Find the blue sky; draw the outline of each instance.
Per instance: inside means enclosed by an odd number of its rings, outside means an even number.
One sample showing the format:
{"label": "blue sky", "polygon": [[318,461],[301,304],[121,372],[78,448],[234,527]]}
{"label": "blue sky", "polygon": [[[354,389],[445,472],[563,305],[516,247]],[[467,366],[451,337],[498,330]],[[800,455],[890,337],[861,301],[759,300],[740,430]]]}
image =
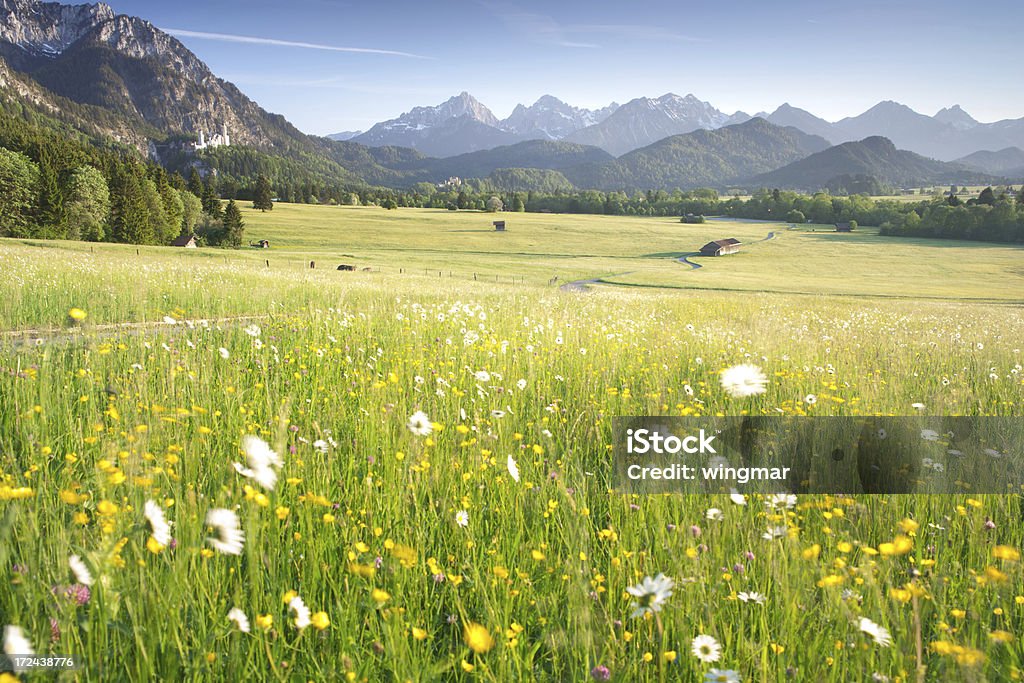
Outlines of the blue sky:
{"label": "blue sky", "polygon": [[264,108],[284,115],[303,131],[319,134],[366,128],[418,105],[434,105],[466,89],[502,119],[519,101],[528,104],[547,93],[578,106],[596,107],[641,96],[691,93],[725,111],[770,111],[785,101],[830,120],[857,114],[883,99],[896,100],[928,115],[956,102],[980,121],[1024,117],[1024,51],[1019,32],[1024,23],[1024,2],[1004,0],[983,3],[866,0],[840,3],[797,1],[741,3],[638,0],[634,2],[462,0],[403,2],[348,2],[344,0],[215,0],[169,3],[140,0],[111,0],[115,11],[140,16],[175,35],[222,77],[233,82]]}

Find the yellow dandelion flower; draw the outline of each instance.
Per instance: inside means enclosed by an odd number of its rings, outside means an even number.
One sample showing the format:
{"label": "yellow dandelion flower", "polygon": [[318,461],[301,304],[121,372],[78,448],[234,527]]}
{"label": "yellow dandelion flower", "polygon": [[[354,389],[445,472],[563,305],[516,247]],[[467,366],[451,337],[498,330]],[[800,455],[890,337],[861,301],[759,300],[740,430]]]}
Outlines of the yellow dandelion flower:
{"label": "yellow dandelion flower", "polygon": [[82,309],[76,307],[72,307],[68,312],[68,317],[76,322],[80,322],[86,319],[87,313]]}
{"label": "yellow dandelion flower", "polygon": [[255,621],[256,625],[263,630],[269,630],[273,625],[273,616],[269,614],[256,615]]}
{"label": "yellow dandelion flower", "polygon": [[463,636],[466,643],[473,652],[477,654],[483,654],[491,650],[494,646],[495,642],[489,630],[484,626],[475,622],[468,622],[464,627],[464,631]]}
{"label": "yellow dandelion flower", "polygon": [[1006,561],[1015,562],[1020,561],[1020,552],[1014,547],[1003,545],[998,545],[992,548],[992,555],[994,558]]}
{"label": "yellow dandelion flower", "polygon": [[422,628],[418,627],[412,627],[412,635],[415,640],[421,641],[427,638],[428,634],[426,630]]}
{"label": "yellow dandelion flower", "polygon": [[330,620],[326,612],[321,611],[313,614],[311,618],[311,623],[316,629],[321,631],[327,629],[330,625]]}

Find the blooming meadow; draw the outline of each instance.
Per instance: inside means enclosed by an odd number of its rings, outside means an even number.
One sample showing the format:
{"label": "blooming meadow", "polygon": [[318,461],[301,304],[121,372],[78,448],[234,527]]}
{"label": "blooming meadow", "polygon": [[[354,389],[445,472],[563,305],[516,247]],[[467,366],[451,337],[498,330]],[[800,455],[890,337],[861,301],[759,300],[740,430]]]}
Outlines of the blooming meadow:
{"label": "blooming meadow", "polygon": [[[615,415],[1020,415],[1024,392],[1024,314],[1011,307],[705,292],[699,296],[604,289],[589,295],[546,288],[376,278],[328,283],[250,319],[208,321],[207,296],[164,309],[155,297],[144,302],[160,325],[134,328],[93,327],[94,311],[131,309],[131,291],[97,295],[103,284],[84,271],[81,282],[33,311],[33,324],[49,323],[53,330],[8,338],[0,346],[0,612],[6,653],[74,654],[84,668],[68,676],[83,680],[565,680],[820,681],[1015,680],[1023,668],[1024,600],[1022,504],[1019,495],[920,496],[813,495],[622,496],[610,492],[612,420]],[[260,296],[253,283],[220,270],[208,272],[240,310]]]}

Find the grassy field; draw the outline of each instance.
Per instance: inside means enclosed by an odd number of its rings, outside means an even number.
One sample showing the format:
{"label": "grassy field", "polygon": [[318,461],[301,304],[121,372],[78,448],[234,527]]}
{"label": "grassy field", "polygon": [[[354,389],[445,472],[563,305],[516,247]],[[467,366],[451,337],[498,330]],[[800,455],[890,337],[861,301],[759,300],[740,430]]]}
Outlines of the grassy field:
{"label": "grassy field", "polygon": [[[1020,496],[964,494],[944,496],[805,495],[792,500],[760,496],[623,496],[610,493],[612,418],[617,415],[1022,415],[1022,250],[983,244],[882,239],[870,231],[841,236],[760,223],[681,224],[670,219],[508,215],[509,233],[494,234],[487,214],[280,205],[266,215],[246,211],[249,237],[271,239],[271,250],[184,250],[62,243],[0,241],[0,622],[18,626],[37,653],[72,654],[85,666],[68,680],[412,680],[607,680],[1006,681],[1024,671],[1024,584]],[[691,270],[671,259],[719,236],[752,242],[775,230],[779,236]],[[721,371],[744,362],[762,367],[768,384],[761,395],[735,399],[722,389]],[[675,584],[658,611],[638,616],[628,589],[662,573]],[[616,275],[588,292],[566,291],[546,283]],[[281,458],[262,458],[248,438],[259,437]],[[691,650],[700,635],[715,639],[699,657]],[[337,262],[375,270],[339,274]],[[231,538],[231,513],[235,514],[244,539]]]}

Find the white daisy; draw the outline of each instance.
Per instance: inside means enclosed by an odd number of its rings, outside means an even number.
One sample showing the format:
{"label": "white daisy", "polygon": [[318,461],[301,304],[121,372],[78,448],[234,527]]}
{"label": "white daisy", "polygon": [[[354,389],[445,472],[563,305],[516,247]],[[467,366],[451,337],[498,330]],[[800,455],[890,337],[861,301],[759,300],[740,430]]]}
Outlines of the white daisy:
{"label": "white daisy", "polygon": [[920,435],[923,440],[930,441],[938,441],[940,435],[935,430],[927,429],[921,429]]}
{"label": "white daisy", "polygon": [[[13,656],[31,656],[35,654],[31,644],[24,634],[20,627],[13,625],[7,625],[4,629],[4,643],[3,645],[5,654],[13,660]],[[13,668],[16,673],[26,671],[25,667],[14,666]]]}
{"label": "white daisy", "polygon": [[770,541],[787,536],[787,528],[784,526],[773,526],[775,527],[770,527],[762,534],[762,538],[769,541]]}
{"label": "white daisy", "polygon": [[234,607],[229,612],[227,616],[230,621],[234,622],[239,630],[245,633],[250,633],[250,623],[245,613],[239,607]]}
{"label": "white daisy", "polygon": [[227,348],[221,347],[220,346],[219,351],[220,356],[224,359],[228,359],[230,357],[230,353]]}
{"label": "white daisy", "polygon": [[926,406],[922,403],[918,402],[911,403],[911,407],[917,410],[924,410]]}
{"label": "white daisy", "polygon": [[225,554],[240,555],[242,551],[244,542],[244,534],[240,527],[238,516],[233,510],[219,508],[208,511],[206,518],[206,525],[214,529],[215,535],[206,539],[215,550]]}
{"label": "white daisy", "polygon": [[254,337],[259,337],[261,334],[261,328],[255,324],[251,324],[244,329],[244,332],[248,335]]}
{"label": "white daisy", "polygon": [[740,674],[734,670],[724,670],[712,668],[705,674],[704,679],[705,683],[740,683],[741,679]]}
{"label": "white daisy", "polygon": [[455,516],[455,521],[459,526],[464,528],[468,527],[469,522],[469,518],[467,510],[459,510]]}
{"label": "white daisy", "polygon": [[93,585],[94,579],[84,561],[77,555],[71,555],[69,558],[69,565],[77,583],[87,586]]}
{"label": "white daisy", "polygon": [[283,464],[281,459],[276,452],[272,450],[268,444],[260,438],[253,435],[246,435],[242,441],[242,449],[246,453],[248,468],[236,462],[232,464],[234,468],[241,475],[255,480],[259,485],[268,490],[274,490],[278,477],[277,472],[274,467],[280,468]]}
{"label": "white daisy", "polygon": [[737,505],[742,506],[747,505],[746,496],[737,492],[730,493],[730,498],[731,502]]}
{"label": "white daisy", "polygon": [[804,398],[804,402],[808,405],[814,405],[817,401],[817,397],[813,394],[809,394]]}
{"label": "white daisy", "polygon": [[328,444],[325,440],[320,439],[313,442],[313,448],[322,454],[326,454],[328,451]]}
{"label": "white daisy", "polygon": [[783,508],[788,509],[792,509],[796,504],[797,500],[797,496],[793,494],[777,493],[778,494],[773,494],[766,499],[765,504],[768,508],[775,509],[779,509]]}
{"label": "white daisy", "polygon": [[527,381],[524,379],[519,379],[516,384],[517,388],[521,391],[525,390],[525,389],[527,385]]}
{"label": "white daisy", "polygon": [[724,517],[724,516],[721,510],[717,508],[709,508],[706,512],[706,519],[713,521],[721,521]]}
{"label": "white daisy", "polygon": [[427,415],[422,411],[417,411],[410,416],[407,423],[408,428],[415,436],[427,436],[434,430],[431,422]]}
{"label": "white daisy", "polygon": [[171,539],[171,523],[166,520],[163,510],[154,500],[147,500],[144,507],[144,515],[149,523],[154,540],[162,546],[169,546]]}
{"label": "white daisy", "polygon": [[510,455],[508,455],[506,464],[508,471],[513,480],[518,483],[520,480],[520,472],[517,464],[514,458]]}
{"label": "white daisy", "polygon": [[300,596],[296,596],[291,599],[288,606],[294,617],[294,624],[297,629],[302,630],[310,625],[310,611]]}
{"label": "white daisy", "polygon": [[695,637],[692,641],[691,646],[691,650],[694,656],[703,663],[711,663],[719,660],[721,653],[721,647],[717,640],[711,636],[702,634]]}
{"label": "white daisy", "polygon": [[733,398],[744,398],[765,393],[768,379],[760,367],[750,364],[739,364],[721,372],[720,381],[725,392]]}
{"label": "white daisy", "polygon": [[891,634],[887,629],[879,625],[867,618],[861,617],[859,623],[859,629],[873,639],[876,644],[882,647],[888,647],[891,643]]}
{"label": "white daisy", "polygon": [[489,372],[485,370],[481,370],[474,373],[474,376],[477,381],[481,383],[486,383],[490,382],[491,376]]}
{"label": "white daisy", "polygon": [[672,596],[673,580],[660,573],[655,577],[646,576],[640,584],[628,587],[626,591],[636,599],[629,604],[633,609],[631,617],[641,616],[647,612],[655,612],[660,611],[663,603]]}
{"label": "white daisy", "polygon": [[767,599],[766,596],[757,592],[741,592],[737,594],[737,598],[744,603],[748,603],[752,602],[760,605],[764,605]]}

